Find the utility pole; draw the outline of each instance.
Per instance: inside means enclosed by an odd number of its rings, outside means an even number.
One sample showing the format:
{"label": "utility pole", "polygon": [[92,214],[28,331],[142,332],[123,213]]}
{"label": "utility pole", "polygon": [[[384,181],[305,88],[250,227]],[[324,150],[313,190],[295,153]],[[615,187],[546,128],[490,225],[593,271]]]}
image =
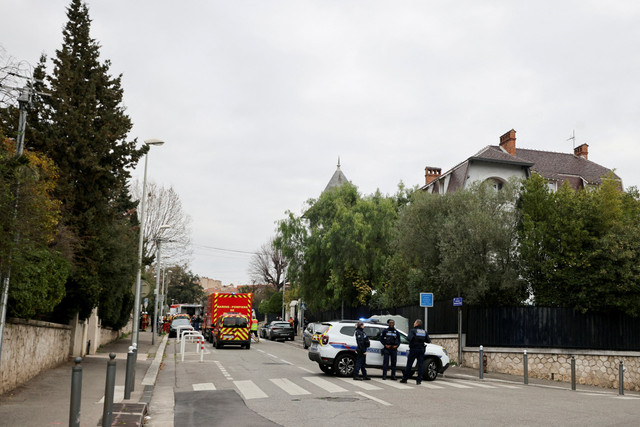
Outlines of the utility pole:
{"label": "utility pole", "polygon": [[[27,111],[31,108],[32,102],[32,91],[29,85],[25,85],[22,90],[18,98],[19,108],[19,122],[17,138],[16,157],[19,158],[22,156],[24,149],[24,139],[26,128]],[[7,306],[11,272],[11,268],[13,249],[10,249],[6,266],[6,270],[2,281],[3,287],[0,311],[0,363],[2,355],[2,347],[4,336],[4,331],[6,320]],[[17,219],[18,211],[19,181],[15,186],[15,200],[13,208],[14,219]],[[16,244],[19,237],[16,230],[15,239]]]}

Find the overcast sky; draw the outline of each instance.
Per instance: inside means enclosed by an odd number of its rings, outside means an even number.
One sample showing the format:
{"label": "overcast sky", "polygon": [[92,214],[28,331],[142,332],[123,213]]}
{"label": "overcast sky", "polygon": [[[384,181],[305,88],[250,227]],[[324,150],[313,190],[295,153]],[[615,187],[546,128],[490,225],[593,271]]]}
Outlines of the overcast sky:
{"label": "overcast sky", "polygon": [[[148,179],[176,190],[192,220],[193,273],[238,285],[249,282],[249,256],[275,234],[275,222],[284,218],[288,209],[299,215],[307,199],[318,197],[335,171],[339,156],[344,174],[364,193],[394,194],[400,181],[408,186],[423,185],[425,166],[441,167],[444,171],[489,145],[498,145],[500,135],[515,128],[518,147],[572,153],[574,144],[568,139],[575,130],[576,144],[589,143],[589,160],[616,170],[626,187],[640,185],[640,1],[601,1],[344,1],[239,1],[111,0],[88,2],[92,22],[91,36],[101,44],[101,60],[110,59],[112,75],[123,74],[124,103],[134,124],[131,137],[140,140],[157,137],[167,143],[150,151]],[[41,52],[53,57],[61,45],[69,0],[1,0],[0,46],[13,58],[36,64]],[[142,167],[132,174],[142,179]]]}

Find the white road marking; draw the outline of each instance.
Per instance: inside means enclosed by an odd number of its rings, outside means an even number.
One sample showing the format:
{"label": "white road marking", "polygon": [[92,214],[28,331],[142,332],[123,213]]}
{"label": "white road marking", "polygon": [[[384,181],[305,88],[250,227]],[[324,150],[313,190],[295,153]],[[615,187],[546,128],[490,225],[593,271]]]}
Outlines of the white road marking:
{"label": "white road marking", "polygon": [[341,380],[366,390],[381,390],[381,388],[377,386],[372,384],[371,385],[369,381],[355,381],[351,378],[338,378]]}
{"label": "white road marking", "polygon": [[473,387],[457,383],[450,381],[440,381],[439,384],[442,384],[451,387],[462,389],[469,389]]}
{"label": "white road marking", "polygon": [[338,392],[346,392],[347,390],[331,382],[321,378],[317,377],[303,377],[304,379],[321,388],[331,393]]}
{"label": "white road marking", "polygon": [[379,378],[373,378],[373,381],[376,381],[387,385],[394,388],[401,389],[411,389],[414,387],[411,387],[398,381],[386,380],[386,381]]}
{"label": "white road marking", "polygon": [[216,390],[216,388],[214,384],[212,383],[199,383],[197,384],[193,384],[192,386],[194,391],[209,390]]}
{"label": "white road marking", "polygon": [[476,387],[483,388],[495,389],[496,387],[497,386],[491,385],[490,385],[477,381],[461,381],[447,380],[446,382],[469,385]]}
{"label": "white road marking", "polygon": [[310,370],[303,367],[298,366],[298,368],[306,372],[311,373],[315,373],[315,372]]}
{"label": "white road marking", "polygon": [[[114,389],[114,395],[113,402],[116,403],[120,403],[123,399],[124,401],[124,391],[125,387],[123,386],[115,386]],[[95,403],[99,404],[104,404],[105,395],[97,402]]]}
{"label": "white road marking", "polygon": [[393,405],[385,401],[374,397],[367,394],[363,392],[357,391],[356,393],[362,396],[379,403],[386,406],[391,406]]}
{"label": "white road marking", "polygon": [[500,387],[510,389],[519,389],[522,387],[517,386],[505,385],[507,384],[492,383],[498,387]]}
{"label": "white road marking", "polygon": [[225,369],[219,361],[214,361],[214,362],[218,367],[227,380],[232,381],[233,381],[233,379],[226,369]]}
{"label": "white road marking", "polygon": [[278,359],[284,363],[289,364],[287,365],[292,365],[294,364],[283,359]]}
{"label": "white road marking", "polygon": [[290,395],[304,395],[311,394],[310,392],[297,385],[291,381],[285,378],[276,378],[274,379],[270,379],[273,383],[279,387]]}
{"label": "white road marking", "polygon": [[245,380],[241,381],[234,381],[234,385],[238,388],[239,392],[243,395],[246,400],[252,399],[265,398],[269,397],[252,381],[250,380]]}
{"label": "white road marking", "polygon": [[[434,384],[431,382],[422,382],[419,387],[422,387],[430,389],[443,389],[444,387]],[[439,380],[438,382],[440,382]]]}

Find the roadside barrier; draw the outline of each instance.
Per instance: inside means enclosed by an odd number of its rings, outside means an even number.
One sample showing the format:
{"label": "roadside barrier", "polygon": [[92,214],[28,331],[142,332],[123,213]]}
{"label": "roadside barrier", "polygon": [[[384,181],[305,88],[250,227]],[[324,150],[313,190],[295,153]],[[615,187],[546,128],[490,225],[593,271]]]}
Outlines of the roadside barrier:
{"label": "roadside barrier", "polygon": [[116,363],[115,359],[116,357],[115,353],[110,353],[109,356],[110,359],[107,363],[107,371],[105,385],[105,393],[102,422],[102,427],[110,427],[112,424],[113,406],[116,375]]}
{"label": "roadside barrier", "polygon": [[81,367],[82,358],[77,356],[74,360],[75,365],[72,369],[71,390],[70,408],[69,425],[71,427],[80,427],[81,396],[82,386],[82,365]]}
{"label": "roadside barrier", "polygon": [[[185,331],[180,331],[181,339],[180,341],[181,345],[180,349],[181,355],[181,361],[184,361],[185,349],[186,342],[187,340],[196,342],[196,353],[199,353],[201,348],[200,344],[200,340],[204,341],[204,337],[201,333],[191,330]],[[202,350],[204,347],[202,345]],[[202,354],[201,359],[202,361]]]}

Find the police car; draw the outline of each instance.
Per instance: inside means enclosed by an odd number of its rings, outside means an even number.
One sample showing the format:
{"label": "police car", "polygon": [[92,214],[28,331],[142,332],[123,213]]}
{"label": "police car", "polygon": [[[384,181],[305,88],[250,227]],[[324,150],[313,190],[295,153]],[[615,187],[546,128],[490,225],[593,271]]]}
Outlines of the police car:
{"label": "police car", "polygon": [[[355,365],[357,343],[354,335],[357,321],[351,320],[323,322],[329,328],[325,331],[314,335],[308,355],[309,359],[318,363],[321,370],[327,374],[336,374],[343,377],[353,376]],[[380,340],[381,333],[387,328],[386,324],[364,321],[364,332],[369,338],[371,343],[366,353],[366,368],[382,368],[383,360],[382,350],[383,346]],[[429,381],[435,380],[438,374],[444,373],[449,366],[449,358],[444,348],[434,344],[427,344],[425,348],[425,356],[423,374],[423,379]],[[397,375],[401,376],[406,365],[409,348],[409,343],[406,333],[398,330],[401,340],[397,355]],[[414,366],[411,371],[416,371],[418,367]]]}

